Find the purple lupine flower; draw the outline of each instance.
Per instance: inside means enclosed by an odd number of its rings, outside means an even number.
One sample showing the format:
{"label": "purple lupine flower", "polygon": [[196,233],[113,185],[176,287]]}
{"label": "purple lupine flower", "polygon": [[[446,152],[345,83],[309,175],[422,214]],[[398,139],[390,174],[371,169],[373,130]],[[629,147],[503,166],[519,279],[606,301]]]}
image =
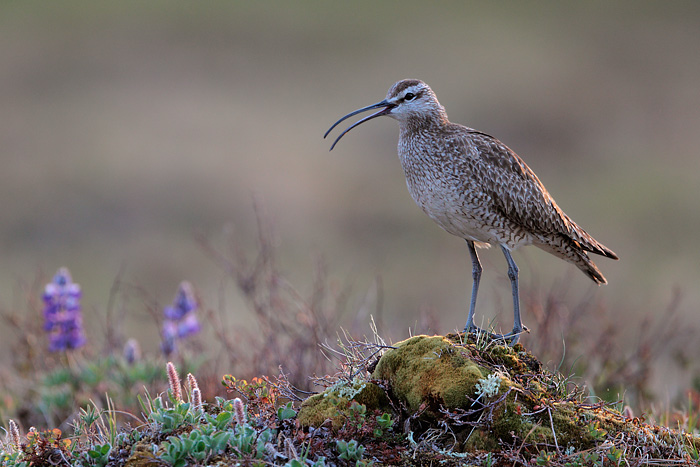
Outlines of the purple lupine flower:
{"label": "purple lupine flower", "polygon": [[163,341],[161,345],[161,349],[165,355],[169,355],[176,350],[176,340],[196,333],[200,331],[201,327],[196,315],[196,311],[199,305],[196,298],[192,285],[187,281],[183,281],[180,285],[175,299],[173,304],[164,308],[164,312],[165,320],[163,324],[162,333]]}
{"label": "purple lupine flower", "polygon": [[189,313],[185,318],[178,322],[177,329],[177,335],[181,338],[189,335],[194,334],[200,331],[201,327],[197,317],[194,313]]}
{"label": "purple lupine flower", "polygon": [[67,268],[60,268],[50,283],[46,285],[43,298],[45,304],[44,313],[44,329],[49,335],[49,351],[54,352],[80,348],[87,342],[83,329],[80,303],[81,293],[80,285],[72,282],[71,275]]}

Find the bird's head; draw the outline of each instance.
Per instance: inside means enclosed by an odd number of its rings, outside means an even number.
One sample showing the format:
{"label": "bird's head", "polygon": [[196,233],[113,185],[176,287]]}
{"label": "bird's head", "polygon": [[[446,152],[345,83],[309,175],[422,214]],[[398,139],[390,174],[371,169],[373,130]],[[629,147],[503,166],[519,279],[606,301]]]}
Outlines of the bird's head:
{"label": "bird's head", "polygon": [[385,99],[377,103],[354,111],[344,116],[331,126],[324,136],[324,138],[340,123],[350,117],[363,112],[376,109],[380,110],[356,122],[341,133],[331,146],[331,150],[344,135],[354,128],[367,121],[380,116],[389,116],[397,120],[402,124],[412,122],[417,124],[434,121],[443,122],[447,120],[445,110],[438,101],[436,95],[428,85],[422,81],[414,79],[406,79],[395,83],[389,90]]}

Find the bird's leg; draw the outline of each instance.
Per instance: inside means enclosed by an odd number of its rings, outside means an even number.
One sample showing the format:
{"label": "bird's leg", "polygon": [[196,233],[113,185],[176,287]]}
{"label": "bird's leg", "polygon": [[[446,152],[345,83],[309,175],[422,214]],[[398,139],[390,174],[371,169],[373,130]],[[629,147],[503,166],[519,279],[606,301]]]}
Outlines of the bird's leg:
{"label": "bird's leg", "polygon": [[468,318],[463,332],[467,334],[470,332],[476,332],[480,334],[485,335],[492,339],[507,339],[511,336],[509,335],[496,334],[477,327],[474,323],[475,310],[478,291],[481,276],[483,268],[478,257],[474,242],[470,240],[466,240],[468,245],[473,267],[472,271],[473,283]]}
{"label": "bird's leg", "polygon": [[521,318],[520,311],[519,297],[518,278],[518,274],[519,270],[510,253],[504,246],[500,246],[504,254],[508,264],[508,276],[511,282],[514,308],[514,326],[512,332],[504,337],[511,337],[511,345],[515,345],[518,341],[520,335],[524,329]]}
{"label": "bird's leg", "polygon": [[464,330],[465,334],[477,329],[474,323],[475,308],[479,284],[482,271],[482,267],[477,254],[473,240],[466,240],[468,245],[473,267],[472,272],[473,281],[469,312],[467,321]]}
{"label": "bird's leg", "polygon": [[511,256],[509,251],[503,247],[502,248],[509,266],[508,275],[511,281],[512,287],[514,307],[514,323],[513,332],[506,334],[495,334],[477,327],[474,323],[475,308],[481,275],[483,270],[473,241],[466,240],[468,245],[473,267],[472,271],[473,283],[468,318],[463,332],[467,333],[475,331],[486,335],[492,339],[500,339],[509,340],[511,345],[515,345],[524,329],[520,317],[518,283],[518,268]]}

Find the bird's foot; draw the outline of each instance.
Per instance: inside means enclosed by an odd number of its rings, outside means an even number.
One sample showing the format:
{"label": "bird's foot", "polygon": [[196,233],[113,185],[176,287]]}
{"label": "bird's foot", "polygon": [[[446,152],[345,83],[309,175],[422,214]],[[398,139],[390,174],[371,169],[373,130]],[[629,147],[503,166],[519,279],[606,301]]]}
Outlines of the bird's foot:
{"label": "bird's foot", "polygon": [[506,334],[507,335],[492,332],[481,328],[473,324],[468,328],[470,329],[465,328],[463,332],[466,334],[475,334],[477,337],[477,339],[482,336],[488,337],[490,339],[495,340],[508,338],[512,333]]}
{"label": "bird's foot", "polygon": [[521,335],[526,332],[529,333],[529,329],[526,326],[522,325],[520,327],[516,326],[511,332],[507,334],[502,336],[502,338],[508,340],[511,347],[518,343]]}
{"label": "bird's foot", "polygon": [[464,332],[466,334],[472,333],[476,335],[477,339],[481,336],[485,336],[492,340],[502,340],[509,345],[513,346],[519,342],[520,335],[525,332],[529,333],[529,329],[523,325],[521,329],[516,327],[510,332],[506,334],[494,333],[478,327],[473,324],[469,327],[469,331],[465,327]]}

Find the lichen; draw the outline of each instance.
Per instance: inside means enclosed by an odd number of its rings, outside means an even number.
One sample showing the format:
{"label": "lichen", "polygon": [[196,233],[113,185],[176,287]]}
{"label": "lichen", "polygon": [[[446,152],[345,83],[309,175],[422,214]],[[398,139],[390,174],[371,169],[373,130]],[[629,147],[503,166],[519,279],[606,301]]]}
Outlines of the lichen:
{"label": "lichen", "polygon": [[476,392],[478,395],[477,400],[483,397],[487,398],[492,397],[498,394],[500,390],[503,377],[499,372],[494,372],[486,377],[477,381],[476,388]]}

